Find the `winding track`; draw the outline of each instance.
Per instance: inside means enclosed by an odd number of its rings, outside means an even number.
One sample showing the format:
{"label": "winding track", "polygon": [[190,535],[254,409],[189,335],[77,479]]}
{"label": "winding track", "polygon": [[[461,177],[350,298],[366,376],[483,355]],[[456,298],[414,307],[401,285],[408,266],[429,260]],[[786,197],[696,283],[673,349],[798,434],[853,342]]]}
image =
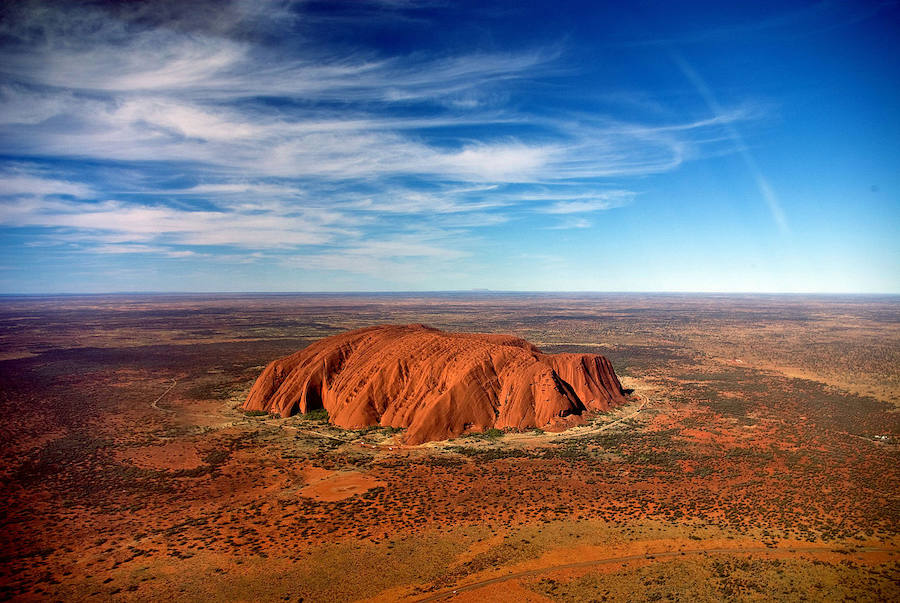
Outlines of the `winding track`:
{"label": "winding track", "polygon": [[150,406],[158,411],[168,413],[174,413],[175,411],[158,406],[158,402],[167,394],[178,384],[177,380],[173,378],[172,383],[161,395],[150,404]]}
{"label": "winding track", "polygon": [[[829,546],[811,546],[809,547],[794,547],[782,549],[765,547],[698,549],[640,554],[551,566],[513,573],[464,585],[417,600],[416,603],[423,603],[442,600],[464,592],[476,590],[487,586],[521,578],[535,576],[555,571],[591,567],[640,560],[654,560],[667,557],[681,557],[711,554],[744,554],[768,552],[791,553],[796,554],[822,552],[833,552],[841,547]],[[859,547],[852,552],[873,553],[898,553],[896,549],[872,547]]]}
{"label": "winding track", "polygon": [[554,435],[553,439],[556,440],[577,438],[602,432],[626,420],[634,417],[644,410],[651,400],[640,394],[636,394],[639,399],[643,399],[641,405],[633,412],[608,423],[606,423],[596,428],[590,428],[586,430],[580,431],[567,430]]}

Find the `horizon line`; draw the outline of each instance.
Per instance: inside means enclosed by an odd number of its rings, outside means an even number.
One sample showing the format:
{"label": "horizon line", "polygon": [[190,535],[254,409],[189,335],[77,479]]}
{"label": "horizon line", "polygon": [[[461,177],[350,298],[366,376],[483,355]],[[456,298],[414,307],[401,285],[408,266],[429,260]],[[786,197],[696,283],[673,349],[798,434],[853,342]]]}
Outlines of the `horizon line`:
{"label": "horizon line", "polygon": [[766,296],[856,296],[899,297],[900,292],[878,292],[862,291],[852,292],[830,291],[764,291],[690,290],[533,290],[472,288],[468,289],[424,290],[339,290],[299,291],[295,290],[273,291],[269,290],[249,291],[185,291],[181,290],[165,291],[158,290],[138,291],[114,291],[80,292],[63,291],[55,292],[0,292],[0,298],[21,297],[43,297],[136,296],[152,296],[175,295],[181,296],[252,295],[405,295],[450,294],[557,294],[565,295],[574,294],[613,295],[705,295]]}

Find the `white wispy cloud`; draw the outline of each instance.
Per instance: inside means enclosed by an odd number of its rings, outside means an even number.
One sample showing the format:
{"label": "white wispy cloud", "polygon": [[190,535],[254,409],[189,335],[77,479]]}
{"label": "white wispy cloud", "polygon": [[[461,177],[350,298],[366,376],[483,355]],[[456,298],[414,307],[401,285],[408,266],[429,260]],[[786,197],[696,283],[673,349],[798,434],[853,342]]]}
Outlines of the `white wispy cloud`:
{"label": "white wispy cloud", "polygon": [[462,186],[445,186],[436,191],[426,191],[398,188],[389,188],[374,195],[367,196],[359,200],[352,200],[347,203],[346,208],[365,212],[372,212],[382,214],[451,214],[477,212],[482,210],[508,206],[512,203],[497,193],[498,185],[490,184],[488,185]]}
{"label": "white wispy cloud", "polygon": [[536,197],[544,202],[537,210],[544,213],[559,214],[587,213],[606,210],[622,206],[632,202],[636,195],[633,191],[623,190],[598,190],[574,194],[570,193],[552,194],[547,192]]}
{"label": "white wispy cloud", "polygon": [[95,233],[107,233],[117,237],[116,242],[163,242],[180,245],[208,246],[225,245],[252,248],[294,248],[306,245],[321,245],[339,238],[358,234],[346,225],[350,218],[341,220],[341,227],[330,224],[335,216],[326,214],[325,219],[315,210],[300,210],[288,215],[273,212],[207,211],[188,211],[171,207],[136,205],[113,200],[87,204],[68,201],[38,200],[29,198],[0,203],[0,224],[7,226],[75,229]]}
{"label": "white wispy cloud", "polygon": [[[97,254],[128,253],[195,258],[216,247],[219,258],[263,260],[254,252],[288,250],[296,257],[278,259],[295,267],[388,276],[436,265],[447,267],[474,253],[480,228],[514,222],[528,214],[558,215],[557,228],[590,228],[592,214],[631,203],[637,195],[625,185],[605,186],[603,180],[645,176],[675,169],[692,158],[721,151],[733,123],[760,118],[751,105],[717,110],[712,118],[663,120],[657,102],[640,95],[639,103],[655,108],[656,119],[651,124],[573,112],[528,111],[515,103],[516,93],[541,78],[568,70],[562,45],[502,51],[470,50],[454,54],[421,51],[391,56],[365,49],[330,46],[315,38],[316,15],[279,45],[259,42],[284,25],[302,22],[304,3],[276,2],[217,4],[208,22],[178,3],[164,4],[155,12],[142,5],[17,4],[0,31],[7,43],[0,51],[0,144],[4,153],[22,157],[19,167],[0,172],[0,224],[14,228],[38,228],[54,241],[79,242]],[[46,160],[89,160],[95,168],[57,175],[40,163]],[[98,165],[119,171],[120,182],[105,178]],[[393,12],[410,7],[392,4],[363,9]]]}
{"label": "white wispy cloud", "polygon": [[590,220],[583,218],[568,218],[546,228],[553,230],[582,229],[592,228],[593,224]]}
{"label": "white wispy cloud", "polygon": [[61,180],[37,176],[24,171],[13,171],[0,174],[0,197],[11,196],[35,196],[40,197],[61,195],[82,198],[89,198],[95,193],[92,187],[84,183]]}
{"label": "white wispy cloud", "polygon": [[[252,96],[278,96],[320,100],[361,101],[405,101],[452,96],[489,84],[536,74],[535,70],[555,60],[559,50],[541,49],[513,53],[499,52],[478,52],[457,56],[435,57],[415,54],[403,57],[380,57],[360,51],[331,53],[307,39],[292,37],[293,51],[286,56],[283,50],[219,35],[222,31],[186,32],[168,27],[139,28],[98,8],[60,5],[35,8],[27,6],[14,15],[19,27],[7,27],[6,35],[19,42],[6,50],[3,71],[21,82],[70,90],[115,93],[176,94],[182,96],[224,99]],[[259,2],[262,14],[272,8],[276,16],[281,2]],[[220,10],[233,13],[235,6],[222,6]],[[228,20],[235,26],[241,19],[236,17]]]}
{"label": "white wispy cloud", "polygon": [[195,257],[199,254],[190,250],[173,250],[167,247],[159,246],[136,244],[103,244],[91,247],[90,251],[93,253],[104,254],[150,254],[173,258]]}

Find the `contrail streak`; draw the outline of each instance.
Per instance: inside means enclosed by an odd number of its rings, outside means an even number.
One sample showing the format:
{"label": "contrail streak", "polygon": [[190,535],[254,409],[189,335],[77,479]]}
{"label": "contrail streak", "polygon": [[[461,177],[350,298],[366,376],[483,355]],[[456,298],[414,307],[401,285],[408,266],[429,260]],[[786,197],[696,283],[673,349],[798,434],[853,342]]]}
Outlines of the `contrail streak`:
{"label": "contrail streak", "polygon": [[[785,234],[790,232],[785,214],[777,195],[758,166],[755,159],[748,149],[739,131],[731,123],[724,121],[723,126],[743,160],[780,231]],[[712,91],[704,80],[680,54],[669,48],[669,53],[672,59],[687,79],[691,82],[710,110],[715,116],[722,115],[723,111]]]}

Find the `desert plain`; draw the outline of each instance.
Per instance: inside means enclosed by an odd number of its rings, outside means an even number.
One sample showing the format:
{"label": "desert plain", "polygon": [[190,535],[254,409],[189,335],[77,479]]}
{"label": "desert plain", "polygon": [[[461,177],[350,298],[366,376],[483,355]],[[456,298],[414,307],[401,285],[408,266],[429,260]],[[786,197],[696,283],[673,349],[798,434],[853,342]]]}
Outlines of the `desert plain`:
{"label": "desert plain", "polygon": [[[631,294],[470,294],[148,295],[0,298],[0,600],[545,601],[900,600],[900,297]],[[264,365],[330,335],[371,325],[413,323],[454,331],[509,334],[528,340],[546,353],[600,353],[608,358],[629,395],[625,404],[586,417],[586,423],[560,432],[495,430],[412,446],[403,445],[403,431],[377,427],[349,430],[333,427],[321,411],[284,418],[240,409]]]}

